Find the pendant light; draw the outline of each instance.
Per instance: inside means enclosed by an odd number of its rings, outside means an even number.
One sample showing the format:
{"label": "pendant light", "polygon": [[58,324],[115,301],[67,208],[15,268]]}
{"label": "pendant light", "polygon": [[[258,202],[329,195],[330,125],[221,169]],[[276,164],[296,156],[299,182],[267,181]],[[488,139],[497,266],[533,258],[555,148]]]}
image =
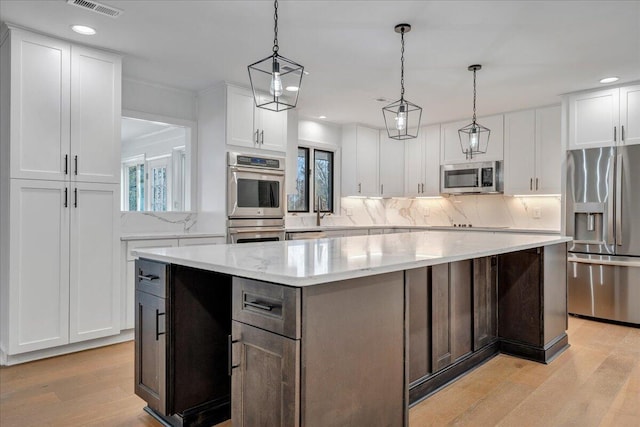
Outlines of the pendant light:
{"label": "pendant light", "polygon": [[389,138],[401,140],[417,138],[422,112],[422,108],[412,103],[404,98],[404,34],[409,32],[411,28],[410,24],[403,23],[395,26],[394,31],[401,34],[401,94],[400,99],[382,108],[385,123]]}
{"label": "pendant light", "polygon": [[472,123],[458,130],[461,148],[467,159],[472,159],[474,155],[486,153],[490,135],[490,130],[476,122],[476,72],[481,69],[481,65],[475,64],[468,67],[468,71],[473,71],[473,114]]}
{"label": "pendant light", "polygon": [[255,104],[259,108],[275,111],[282,111],[295,108],[297,103],[299,91],[304,70],[303,66],[280,55],[278,41],[278,1],[274,0],[274,42],[271,55],[248,66],[249,76]]}

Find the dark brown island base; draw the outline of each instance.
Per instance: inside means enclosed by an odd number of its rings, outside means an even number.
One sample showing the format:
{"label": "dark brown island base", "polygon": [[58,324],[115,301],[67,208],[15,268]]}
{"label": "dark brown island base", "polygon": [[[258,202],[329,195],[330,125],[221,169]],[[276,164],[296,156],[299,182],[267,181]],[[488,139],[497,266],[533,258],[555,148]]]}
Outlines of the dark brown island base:
{"label": "dark brown island base", "polygon": [[[147,411],[166,425],[209,426],[233,417],[233,426],[408,426],[408,408],[500,352],[548,364],[568,346],[566,296],[566,240],[554,235],[549,244],[447,262],[447,252],[438,257],[419,257],[424,266],[394,270],[378,265],[365,271],[357,265],[342,274],[356,276],[322,283],[274,283],[267,270],[264,280],[256,280],[259,273],[236,274],[216,260],[207,265],[204,258],[217,259],[219,253],[179,253],[180,248],[137,253],[135,390],[148,404]],[[293,243],[282,249],[283,242],[259,246],[266,252],[284,250],[289,261],[296,251]],[[340,239],[323,239],[331,251]],[[369,251],[369,265],[375,255]]]}

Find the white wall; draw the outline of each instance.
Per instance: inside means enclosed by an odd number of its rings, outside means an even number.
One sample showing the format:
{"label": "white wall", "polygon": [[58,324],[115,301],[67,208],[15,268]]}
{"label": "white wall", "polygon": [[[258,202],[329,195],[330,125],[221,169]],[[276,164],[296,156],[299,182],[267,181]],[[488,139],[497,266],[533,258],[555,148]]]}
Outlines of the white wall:
{"label": "white wall", "polygon": [[122,109],[158,115],[192,121],[197,121],[196,93],[191,91],[180,89],[123,77],[122,84]]}

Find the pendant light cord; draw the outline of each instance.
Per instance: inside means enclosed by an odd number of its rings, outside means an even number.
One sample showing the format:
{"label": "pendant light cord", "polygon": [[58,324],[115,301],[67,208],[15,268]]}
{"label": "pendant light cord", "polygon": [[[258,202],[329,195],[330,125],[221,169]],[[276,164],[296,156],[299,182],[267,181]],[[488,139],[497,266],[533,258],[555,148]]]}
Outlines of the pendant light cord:
{"label": "pendant light cord", "polygon": [[476,71],[474,68],[473,73],[473,117],[472,122],[475,126],[476,120]]}
{"label": "pendant light cord", "polygon": [[273,51],[276,56],[279,49],[278,42],[278,1],[276,0],[274,2],[274,41]]}
{"label": "pendant light cord", "polygon": [[405,48],[404,39],[404,34],[405,30],[403,27],[401,30],[401,101],[405,100],[404,99],[404,91],[405,93],[404,84],[404,52]]}

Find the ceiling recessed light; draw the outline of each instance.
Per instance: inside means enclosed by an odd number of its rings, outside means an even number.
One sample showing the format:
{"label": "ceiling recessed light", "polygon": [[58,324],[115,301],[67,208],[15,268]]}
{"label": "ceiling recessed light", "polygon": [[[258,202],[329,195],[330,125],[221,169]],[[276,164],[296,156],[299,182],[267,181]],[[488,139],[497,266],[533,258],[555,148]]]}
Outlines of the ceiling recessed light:
{"label": "ceiling recessed light", "polygon": [[309,72],[305,70],[303,73],[305,74],[303,75],[309,75],[310,73]]}
{"label": "ceiling recessed light", "polygon": [[299,88],[298,86],[287,86],[285,89],[288,91],[292,92],[296,92],[300,89]]}
{"label": "ceiling recessed light", "polygon": [[327,117],[323,115],[322,115],[317,118],[321,119],[326,119]]}
{"label": "ceiling recessed light", "polygon": [[612,83],[617,81],[620,79],[617,77],[605,77],[607,78],[602,78],[600,81],[600,83],[606,84],[607,83]]}
{"label": "ceiling recessed light", "polygon": [[79,34],[86,35],[94,35],[96,34],[96,30],[90,27],[82,25],[72,25],[71,28],[73,31]]}

